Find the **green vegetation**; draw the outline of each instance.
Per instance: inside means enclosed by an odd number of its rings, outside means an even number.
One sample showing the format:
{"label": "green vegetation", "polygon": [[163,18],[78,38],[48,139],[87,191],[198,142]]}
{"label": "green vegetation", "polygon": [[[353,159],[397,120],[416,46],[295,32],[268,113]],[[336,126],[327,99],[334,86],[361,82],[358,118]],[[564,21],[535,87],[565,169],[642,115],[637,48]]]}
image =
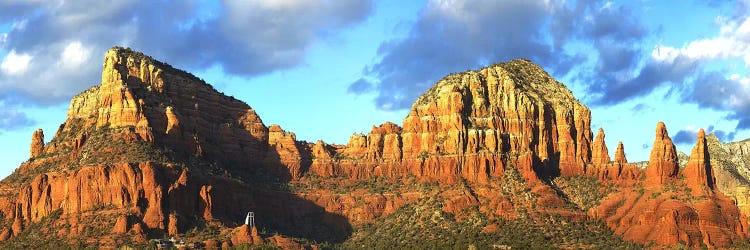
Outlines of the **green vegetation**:
{"label": "green vegetation", "polygon": [[[552,216],[541,223],[528,219],[489,219],[480,212],[458,222],[452,214],[442,211],[441,201],[433,196],[401,208],[395,213],[379,219],[377,223],[362,225],[357,228],[351,238],[338,247],[349,249],[465,249],[469,248],[484,249],[502,248],[519,249],[541,249],[564,248],[597,249],[639,249],[643,247],[623,240],[600,222],[590,221],[574,222],[558,216]],[[482,232],[488,224],[497,227],[496,231],[489,230]]]}
{"label": "green vegetation", "polygon": [[[82,244],[72,245],[55,237],[50,237],[56,233],[54,232],[50,232],[62,213],[62,209],[59,209],[54,211],[49,215],[45,217],[39,222],[30,224],[29,226],[18,235],[0,245],[0,249],[86,249]],[[91,249],[95,249],[97,248],[92,246]]]}
{"label": "green vegetation", "polygon": [[[418,181],[412,176],[399,180],[376,176],[360,180],[352,180],[345,177],[322,177],[314,174],[308,173],[299,181],[284,184],[280,189],[294,193],[304,192],[307,190],[329,190],[337,194],[347,194],[357,190],[367,190],[368,193],[376,194],[391,193],[397,193],[401,190],[406,190],[424,192],[437,189],[437,183],[427,183]],[[403,183],[412,183],[407,185]]]}
{"label": "green vegetation", "polygon": [[574,176],[572,177],[558,177],[553,180],[551,186],[557,190],[565,200],[572,204],[577,208],[586,211],[599,205],[599,203],[605,196],[614,191],[611,187],[602,185],[595,177],[579,176]]}
{"label": "green vegetation", "polygon": [[[71,127],[59,133],[49,145],[56,145],[61,148],[52,154],[41,155],[33,159],[34,168],[28,168],[22,173],[17,169],[2,182],[8,184],[16,184],[29,182],[38,175],[51,172],[75,170],[83,166],[102,165],[127,162],[131,163],[148,162],[165,164],[174,162],[164,150],[149,142],[137,140],[128,143],[122,134],[134,133],[135,127],[108,128],[107,126],[98,128],[90,127],[86,129]],[[83,136],[84,131],[90,131],[84,135],[85,143],[75,153],[73,148],[64,142]],[[78,131],[78,134],[70,134],[64,131]],[[70,157],[71,154],[77,156],[73,161]],[[78,126],[72,123],[65,126]]]}

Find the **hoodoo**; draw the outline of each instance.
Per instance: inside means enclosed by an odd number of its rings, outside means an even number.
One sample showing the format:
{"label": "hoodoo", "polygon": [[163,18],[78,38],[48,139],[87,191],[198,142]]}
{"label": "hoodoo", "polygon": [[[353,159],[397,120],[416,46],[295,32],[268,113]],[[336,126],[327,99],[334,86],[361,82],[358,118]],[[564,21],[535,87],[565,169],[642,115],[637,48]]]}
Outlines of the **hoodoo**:
{"label": "hoodoo", "polygon": [[599,128],[596,138],[593,143],[592,148],[592,158],[591,163],[600,166],[604,166],[610,162],[610,159],[607,147],[605,141],[605,136],[603,128]]}
{"label": "hoodoo", "polygon": [[30,150],[30,157],[33,158],[38,156],[43,153],[44,147],[44,134],[42,129],[35,130],[32,136]]}
{"label": "hoodoo", "polygon": [[628,163],[624,151],[624,147],[622,141],[619,141],[618,144],[615,154],[615,160],[613,160],[617,163],[622,164]]}
{"label": "hoodoo", "polygon": [[704,130],[700,129],[698,133],[696,144],[693,148],[689,159],[684,171],[684,174],[687,181],[687,184],[695,195],[699,195],[714,189],[715,179],[711,168],[707,145]]}
{"label": "hoodoo", "polygon": [[656,134],[649,160],[648,166],[646,169],[646,185],[661,185],[667,182],[672,181],[677,178],[679,168],[676,148],[667,132],[666,125],[662,122],[657,122]]}

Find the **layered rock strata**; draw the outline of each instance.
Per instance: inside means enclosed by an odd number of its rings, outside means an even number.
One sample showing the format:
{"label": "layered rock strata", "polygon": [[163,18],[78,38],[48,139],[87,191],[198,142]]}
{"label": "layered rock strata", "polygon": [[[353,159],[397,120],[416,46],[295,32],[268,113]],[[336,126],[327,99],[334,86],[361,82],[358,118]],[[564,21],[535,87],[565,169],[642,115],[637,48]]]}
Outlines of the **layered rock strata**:
{"label": "layered rock strata", "polygon": [[659,121],[656,131],[656,137],[651,155],[651,160],[646,170],[645,188],[630,185],[620,186],[621,190],[612,193],[601,201],[600,205],[588,211],[592,216],[604,219],[609,227],[626,239],[647,244],[651,242],[664,245],[685,244],[689,247],[698,247],[702,245],[726,247],[733,243],[746,240],[748,235],[747,217],[743,215],[731,199],[713,191],[714,181],[713,171],[707,157],[705,133],[701,129],[686,168],[680,174],[677,161],[677,156],[672,143],[666,132],[666,126]]}
{"label": "layered rock strata", "polygon": [[534,181],[559,175],[570,176],[584,173],[591,160],[591,150],[590,111],[573,97],[571,92],[537,66],[526,60],[515,60],[511,62],[491,66],[478,71],[472,71],[451,75],[441,80],[417,100],[403,123],[403,129],[390,122],[375,128],[368,135],[354,134],[346,146],[313,145],[311,172],[324,176],[342,175],[357,179],[375,176],[397,177],[414,176],[419,178],[451,182],[462,178],[474,182],[485,183],[492,177],[500,176],[506,167],[518,168],[526,179]]}
{"label": "layered rock strata", "polygon": [[[528,60],[516,60],[473,71],[449,75],[438,82],[415,102],[401,126],[389,122],[373,127],[368,134],[354,134],[345,146],[297,141],[295,134],[275,125],[267,127],[249,105],[222,94],[194,76],[129,49],[113,48],[105,54],[101,84],[72,98],[67,118],[46,146],[41,130],[32,137],[31,157],[0,185],[0,224],[8,226],[0,234],[0,241],[16,237],[28,226],[56,213],[61,215],[59,236],[76,237],[86,234],[89,218],[109,217],[106,229],[116,234],[131,234],[134,241],[143,242],[147,236],[179,235],[189,229],[210,225],[235,226],[248,210],[257,212],[259,224],[293,237],[303,237],[316,241],[341,241],[351,233],[352,226],[372,222],[428,195],[442,198],[442,210],[462,221],[473,207],[489,218],[523,216],[543,218],[558,215],[584,220],[584,211],[571,209],[569,202],[553,186],[556,177],[598,176],[602,185],[625,189],[607,197],[588,214],[606,221],[608,225],[627,239],[639,242],[704,244],[721,247],[747,237],[747,223],[728,199],[713,191],[711,164],[700,136],[685,172],[686,187],[703,192],[694,200],[673,189],[682,185],[674,147],[663,123],[659,123],[649,165],[645,171],[646,192],[632,189],[640,184],[644,171],[627,162],[621,142],[611,162],[602,128],[592,143],[590,110],[576,100],[570,91]],[[319,179],[367,183],[384,179],[394,181],[413,180],[450,186],[433,194],[399,190],[390,192],[336,191],[317,187]],[[264,239],[255,228],[241,227],[228,231],[221,245],[271,243],[288,246],[297,244],[279,235]],[[291,191],[292,184],[308,184],[310,189]],[[218,247],[219,240],[205,242]]]}

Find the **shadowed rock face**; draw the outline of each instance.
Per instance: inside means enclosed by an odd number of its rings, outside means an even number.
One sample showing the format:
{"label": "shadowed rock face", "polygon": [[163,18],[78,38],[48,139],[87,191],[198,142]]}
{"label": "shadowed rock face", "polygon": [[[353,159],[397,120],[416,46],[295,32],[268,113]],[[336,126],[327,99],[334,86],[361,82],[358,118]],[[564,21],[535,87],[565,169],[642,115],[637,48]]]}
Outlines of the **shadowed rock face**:
{"label": "shadowed rock face", "polygon": [[[552,215],[577,220],[590,216],[604,220],[608,226],[627,239],[643,243],[676,244],[725,246],[747,237],[747,222],[733,203],[713,188],[723,189],[720,177],[714,186],[712,166],[714,158],[708,155],[712,140],[700,136],[686,168],[681,174],[677,165],[676,152],[663,123],[659,123],[649,166],[645,171],[627,162],[621,142],[611,163],[602,128],[592,142],[590,111],[573,97],[571,91],[528,60],[516,60],[445,77],[416,100],[402,126],[389,122],[373,127],[369,133],[352,135],[347,145],[331,145],[321,141],[310,143],[296,140],[295,134],[277,125],[267,127],[253,109],[245,103],[222,94],[194,76],[129,49],[113,48],[105,54],[101,83],[72,98],[66,120],[46,146],[40,130],[32,136],[31,158],[0,184],[0,225],[8,225],[0,231],[0,241],[17,237],[25,228],[59,213],[57,237],[81,237],[99,223],[114,235],[128,235],[135,242],[144,242],[146,238],[181,234],[191,229],[218,226],[225,228],[223,245],[272,243],[278,246],[301,246],[296,242],[281,236],[263,238],[256,228],[238,226],[248,211],[255,211],[257,224],[282,235],[322,242],[340,243],[350,237],[354,225],[373,223],[407,205],[427,198],[438,199],[442,210],[460,220],[475,216],[466,212],[475,210],[489,218],[510,218],[526,216],[541,223]],[[590,178],[616,191],[595,204],[584,204],[588,211],[572,208],[570,198],[556,185],[558,178]],[[364,183],[382,185],[381,180],[441,184],[433,193],[404,189],[384,191],[340,191],[336,187]],[[329,189],[315,183],[323,179],[335,182]],[[674,191],[674,187],[686,186],[696,193]],[[639,192],[636,187],[646,185],[648,190]],[[294,185],[308,188],[289,191]],[[219,240],[206,242],[219,246]]]}

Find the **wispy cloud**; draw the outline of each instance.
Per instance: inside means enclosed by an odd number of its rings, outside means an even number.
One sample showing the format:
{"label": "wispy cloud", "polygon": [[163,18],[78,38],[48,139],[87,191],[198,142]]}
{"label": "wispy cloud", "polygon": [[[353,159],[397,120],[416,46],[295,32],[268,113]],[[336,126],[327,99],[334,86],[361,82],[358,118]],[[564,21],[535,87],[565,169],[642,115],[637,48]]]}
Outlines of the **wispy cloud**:
{"label": "wispy cloud", "polygon": [[36,123],[23,113],[19,111],[17,105],[9,104],[0,100],[0,133],[11,130],[26,128],[34,125]]}
{"label": "wispy cloud", "polygon": [[[696,143],[698,132],[697,128],[688,127],[684,129],[677,132],[672,138],[675,144],[691,145]],[[729,132],[717,129],[716,130],[714,126],[710,126],[705,130],[707,134],[713,133],[720,141],[725,142],[729,142],[734,140],[736,132]]]}

